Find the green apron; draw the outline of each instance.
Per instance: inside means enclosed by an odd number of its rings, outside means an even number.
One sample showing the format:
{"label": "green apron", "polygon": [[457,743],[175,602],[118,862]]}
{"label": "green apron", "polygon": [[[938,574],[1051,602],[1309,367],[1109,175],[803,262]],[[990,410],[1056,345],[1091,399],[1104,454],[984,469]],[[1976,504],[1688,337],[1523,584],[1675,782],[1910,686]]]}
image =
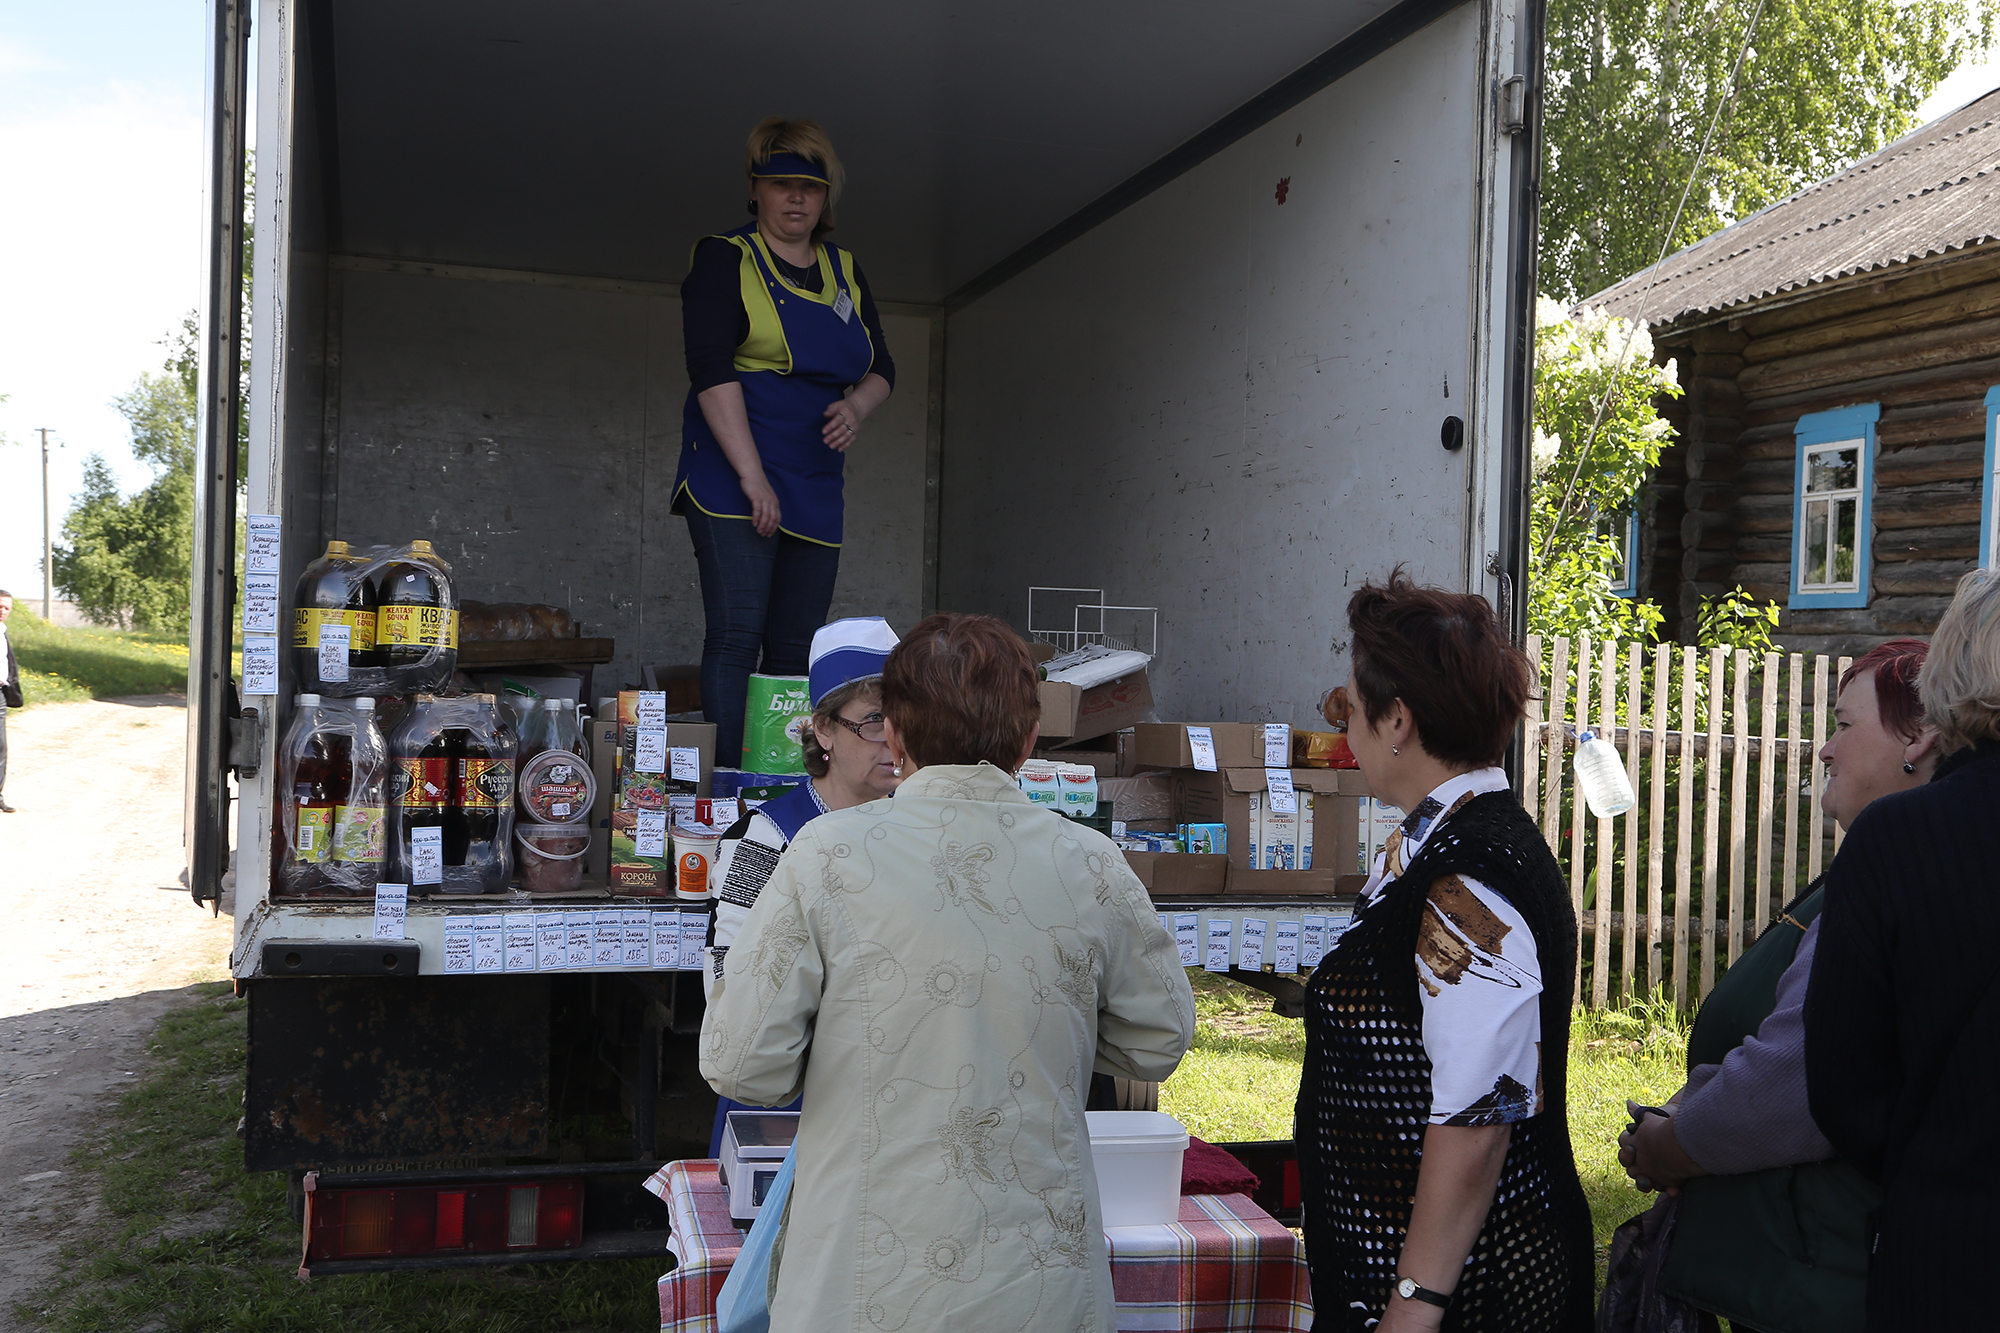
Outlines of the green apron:
{"label": "green apron", "polygon": [[[1661,1292],[1767,1333],[1861,1333],[1865,1323],[1865,1295],[1873,1214],[1881,1203],[1881,1189],[1845,1160],[1836,1159],[1740,1174],[1697,1177],[1682,1187],[1672,1242],[1661,1272]],[[1801,929],[1779,922],[1744,952],[1703,1004],[1689,1041],[1689,1068],[1719,1062],[1756,1030],[1775,1007],[1777,983],[1794,960],[1806,926],[1820,913],[1824,888],[1817,882],[1788,912]]]}

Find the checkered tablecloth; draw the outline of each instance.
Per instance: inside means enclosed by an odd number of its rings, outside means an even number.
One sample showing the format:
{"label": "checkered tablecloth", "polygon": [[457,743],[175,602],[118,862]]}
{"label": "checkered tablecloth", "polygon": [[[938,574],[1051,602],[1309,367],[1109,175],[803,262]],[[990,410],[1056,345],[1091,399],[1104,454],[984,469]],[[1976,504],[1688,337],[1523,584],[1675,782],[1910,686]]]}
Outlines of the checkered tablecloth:
{"label": "checkered tablecloth", "polygon": [[[1107,1229],[1118,1329],[1127,1333],[1306,1333],[1312,1322],[1309,1281],[1303,1248],[1296,1236],[1243,1195],[1183,1196],[1176,1224]],[[726,1193],[713,1160],[669,1162],[647,1182],[647,1187],[669,1204],[673,1230],[670,1248],[679,1265],[659,1281],[662,1333],[715,1333],[715,1301],[744,1238],[729,1218]]]}

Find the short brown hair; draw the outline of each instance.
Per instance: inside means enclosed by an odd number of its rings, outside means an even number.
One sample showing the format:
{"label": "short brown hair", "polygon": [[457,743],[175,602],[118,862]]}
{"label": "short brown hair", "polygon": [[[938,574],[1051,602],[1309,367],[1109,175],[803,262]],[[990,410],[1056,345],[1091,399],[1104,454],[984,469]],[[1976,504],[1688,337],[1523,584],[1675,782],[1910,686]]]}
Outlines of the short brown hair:
{"label": "short brown hair", "polygon": [[848,703],[862,698],[880,704],[880,679],[872,677],[845,683],[828,692],[811,712],[811,724],[800,737],[803,765],[808,775],[815,778],[825,777],[830,769],[829,753],[818,742],[816,728],[822,725],[833,727],[840,725],[839,716]]}
{"label": "short brown hair", "polygon": [[1531,673],[1525,655],[1506,638],[1490,605],[1480,596],[1415,585],[1399,564],[1384,585],[1364,584],[1349,600],[1348,615],[1353,638],[1353,683],[1357,700],[1369,722],[1376,724],[1398,698],[1410,709],[1421,747],[1431,756],[1447,763],[1486,766],[1499,762],[1532,694]]}
{"label": "short brown hair", "polygon": [[1918,692],[1918,677],[1929,650],[1927,642],[1914,639],[1897,639],[1877,646],[1852,663],[1839,679],[1839,689],[1844,690],[1856,676],[1873,670],[1879,720],[1886,730],[1907,742],[1917,738],[1924,723],[1922,704]]}
{"label": "short brown hair", "polygon": [[1040,713],[1036,668],[1025,640],[1002,621],[983,615],[939,612],[918,623],[888,656],[882,679],[882,709],[902,739],[909,759],[917,766],[990,764],[1009,772],[1020,759]]}

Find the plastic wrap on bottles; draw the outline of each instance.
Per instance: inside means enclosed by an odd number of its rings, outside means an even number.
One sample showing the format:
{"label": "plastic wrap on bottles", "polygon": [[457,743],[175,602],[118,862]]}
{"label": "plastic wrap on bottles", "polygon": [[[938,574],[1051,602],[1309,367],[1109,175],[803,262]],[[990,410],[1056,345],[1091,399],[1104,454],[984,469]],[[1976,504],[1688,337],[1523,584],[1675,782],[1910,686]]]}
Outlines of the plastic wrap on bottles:
{"label": "plastic wrap on bottles", "polygon": [[367,896],[381,880],[386,852],[385,804],[389,754],[376,722],[372,698],[337,701],[308,693],[299,697],[297,711],[278,749],[279,785],[273,824],[273,892],[283,896]]}
{"label": "plastic wrap on bottles", "polygon": [[418,695],[389,740],[388,821],[388,881],[408,883],[413,894],[502,892],[511,877],[517,743],[513,731],[505,724],[492,694],[473,694],[447,698]]}
{"label": "plastic wrap on bottles", "polygon": [[[460,614],[453,589],[451,568],[424,539],[399,547],[373,547],[363,556],[350,552],[345,542],[329,542],[327,553],[304,570],[295,588],[291,661],[300,685],[325,697],[433,693],[449,687],[457,664]],[[337,636],[347,639],[346,654],[340,653]]]}

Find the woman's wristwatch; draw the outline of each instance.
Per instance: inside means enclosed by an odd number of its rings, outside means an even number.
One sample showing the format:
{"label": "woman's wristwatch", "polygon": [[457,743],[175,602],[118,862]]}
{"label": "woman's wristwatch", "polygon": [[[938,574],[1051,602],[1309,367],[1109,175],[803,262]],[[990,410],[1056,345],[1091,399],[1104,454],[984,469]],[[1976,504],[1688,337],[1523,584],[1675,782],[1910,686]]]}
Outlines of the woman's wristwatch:
{"label": "woman's wristwatch", "polygon": [[1394,1288],[1397,1295],[1404,1299],[1422,1301],[1442,1309],[1448,1309],[1453,1302],[1450,1295],[1431,1290],[1420,1285],[1409,1277],[1399,1277]]}

